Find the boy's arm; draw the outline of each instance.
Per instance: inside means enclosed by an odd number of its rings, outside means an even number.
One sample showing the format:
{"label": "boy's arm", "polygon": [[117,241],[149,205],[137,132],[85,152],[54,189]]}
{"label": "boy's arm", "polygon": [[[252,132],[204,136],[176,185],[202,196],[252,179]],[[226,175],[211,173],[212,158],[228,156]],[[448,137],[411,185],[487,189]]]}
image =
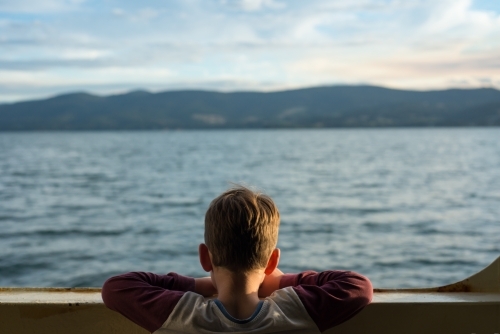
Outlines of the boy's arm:
{"label": "boy's arm", "polygon": [[211,277],[203,277],[201,278],[195,278],[195,292],[205,297],[211,297],[217,294],[217,291],[213,284]]}
{"label": "boy's arm", "polygon": [[279,288],[283,288],[288,286],[292,286],[308,313],[318,327],[318,329],[322,332],[343,322],[351,318],[371,302],[373,294],[373,289],[370,281],[365,277],[354,272],[346,271],[327,271],[318,273],[311,271],[298,274],[286,274],[281,277]]}
{"label": "boy's arm", "polygon": [[260,287],[259,288],[258,294],[260,298],[264,298],[270,296],[272,293],[280,288],[280,282],[283,275],[284,275],[282,271],[277,268],[269,275],[266,275]]}
{"label": "boy's arm", "polygon": [[112,277],[105,282],[102,289],[102,297],[104,302],[107,307],[120,313],[135,323],[151,332],[153,332],[162,326],[182,296],[188,291],[195,291],[195,279],[173,273],[165,275],[157,275],[152,273],[140,272],[132,272]]}

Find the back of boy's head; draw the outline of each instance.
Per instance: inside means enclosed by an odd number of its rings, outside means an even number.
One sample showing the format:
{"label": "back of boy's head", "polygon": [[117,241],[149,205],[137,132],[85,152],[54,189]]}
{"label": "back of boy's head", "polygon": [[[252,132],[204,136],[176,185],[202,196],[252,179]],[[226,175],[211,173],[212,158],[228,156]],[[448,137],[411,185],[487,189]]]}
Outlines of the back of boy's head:
{"label": "back of boy's head", "polygon": [[279,212],[272,199],[268,196],[251,190],[242,186],[237,186],[226,191],[212,201],[205,215],[205,242],[212,256],[212,265],[222,267],[234,272],[247,272],[251,270],[265,268],[269,258],[277,243],[280,219]]}

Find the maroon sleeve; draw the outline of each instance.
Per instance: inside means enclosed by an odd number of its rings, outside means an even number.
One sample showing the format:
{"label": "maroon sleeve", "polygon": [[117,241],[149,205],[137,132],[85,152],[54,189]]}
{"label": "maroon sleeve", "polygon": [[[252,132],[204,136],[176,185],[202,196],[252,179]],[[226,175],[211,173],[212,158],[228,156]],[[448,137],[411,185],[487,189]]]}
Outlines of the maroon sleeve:
{"label": "maroon sleeve", "polygon": [[365,277],[357,273],[346,271],[327,271],[319,273],[309,271],[298,274],[287,274],[283,276],[280,282],[280,288],[288,286],[292,286],[310,316],[316,324],[321,332],[337,325],[351,318],[371,302],[373,294],[373,289],[370,281]]}
{"label": "maroon sleeve", "polygon": [[180,299],[186,291],[194,291],[195,287],[195,279],[172,273],[165,275],[157,275],[152,273],[140,272],[132,272],[109,278],[104,284],[102,290],[102,297],[104,302],[107,307],[120,313],[135,323],[149,331],[153,332],[160,328],[169,316]]}

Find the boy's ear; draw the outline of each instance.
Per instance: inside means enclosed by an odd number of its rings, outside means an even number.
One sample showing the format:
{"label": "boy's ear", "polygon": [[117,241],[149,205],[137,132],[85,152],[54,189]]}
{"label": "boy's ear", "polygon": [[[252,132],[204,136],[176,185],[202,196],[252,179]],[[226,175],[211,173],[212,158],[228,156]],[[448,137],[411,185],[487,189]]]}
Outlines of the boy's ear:
{"label": "boy's ear", "polygon": [[280,250],[279,248],[275,248],[272,252],[267,265],[264,272],[267,275],[269,275],[274,272],[278,265],[280,257]]}
{"label": "boy's ear", "polygon": [[210,272],[213,268],[208,248],[205,243],[203,243],[199,245],[199,255],[200,263],[202,267],[206,272]]}

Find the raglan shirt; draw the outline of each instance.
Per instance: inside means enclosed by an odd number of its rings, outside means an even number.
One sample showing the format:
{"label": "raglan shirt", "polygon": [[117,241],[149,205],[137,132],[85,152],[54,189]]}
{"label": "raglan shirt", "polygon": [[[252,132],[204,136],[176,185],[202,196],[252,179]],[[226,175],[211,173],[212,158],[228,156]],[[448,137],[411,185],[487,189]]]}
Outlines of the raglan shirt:
{"label": "raglan shirt", "polygon": [[221,332],[244,333],[269,333],[276,332],[299,333],[315,333],[322,332],[349,319],[359,312],[371,301],[373,288],[369,280],[360,274],[348,271],[328,271],[317,273],[310,270],[299,274],[285,274],[280,281],[280,289],[262,301],[252,317],[242,320],[232,318],[218,300],[208,299],[194,292],[195,288],[195,279],[174,273],[163,275],[141,272],[132,272],[110,278],[104,284],[102,291],[102,298],[107,307],[120,313],[135,323],[151,332],[158,333],[216,333]]}

